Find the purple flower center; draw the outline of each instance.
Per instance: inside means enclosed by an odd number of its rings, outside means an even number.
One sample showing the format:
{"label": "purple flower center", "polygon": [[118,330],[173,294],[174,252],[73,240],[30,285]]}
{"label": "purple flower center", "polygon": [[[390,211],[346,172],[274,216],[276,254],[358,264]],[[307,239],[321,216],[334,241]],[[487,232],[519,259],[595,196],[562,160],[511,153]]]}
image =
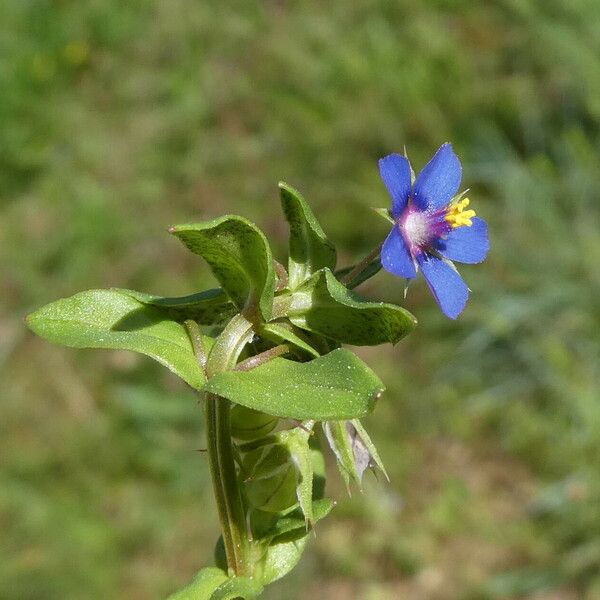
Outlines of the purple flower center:
{"label": "purple flower center", "polygon": [[451,229],[450,225],[446,220],[447,208],[440,209],[432,211],[427,210],[423,211],[418,209],[410,200],[406,208],[397,220],[397,224],[404,239],[413,255],[430,247],[434,241],[443,236],[448,234]]}

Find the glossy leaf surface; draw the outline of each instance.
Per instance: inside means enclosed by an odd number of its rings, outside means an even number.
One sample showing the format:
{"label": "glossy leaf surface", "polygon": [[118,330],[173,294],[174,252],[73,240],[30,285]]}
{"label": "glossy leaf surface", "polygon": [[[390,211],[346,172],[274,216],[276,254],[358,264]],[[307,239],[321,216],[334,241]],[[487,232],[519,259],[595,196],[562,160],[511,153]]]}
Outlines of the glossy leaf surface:
{"label": "glossy leaf surface", "polygon": [[203,257],[209,265],[216,278],[239,310],[251,305],[256,307],[263,319],[267,320],[271,317],[273,295],[275,286],[275,277],[271,252],[265,236],[253,223],[239,216],[225,216],[214,220],[196,224],[176,225],[169,230],[176,236],[194,253]]}
{"label": "glossy leaf surface", "polygon": [[54,302],[41,308],[27,317],[27,324],[37,335],[57,344],[79,348],[99,348],[131,350],[148,355],[167,367],[196,389],[200,389],[205,381],[205,375],[198,362],[187,333],[183,325],[167,319],[161,309],[143,304],[123,290],[90,290]]}
{"label": "glossy leaf surface", "polygon": [[325,267],[334,269],[336,261],[336,250],[326,236],[308,204],[300,194],[294,188],[284,183],[279,183],[282,207],[290,228],[288,269],[289,275],[289,289],[295,289],[315,272]]}
{"label": "glossy leaf surface", "polygon": [[358,418],[371,412],[376,400],[384,389],[384,385],[373,371],[355,355],[346,349],[338,349],[304,364],[281,358],[274,359],[249,371],[227,371],[214,376],[206,383],[205,390],[240,404],[275,416],[304,420],[329,420]]}
{"label": "glossy leaf surface", "polygon": [[293,294],[288,314],[290,321],[297,326],[331,338],[340,342],[356,345],[377,345],[387,342],[395,344],[414,328],[416,320],[408,311],[396,305],[380,302],[367,301],[349,290],[326,268],[316,274]]}

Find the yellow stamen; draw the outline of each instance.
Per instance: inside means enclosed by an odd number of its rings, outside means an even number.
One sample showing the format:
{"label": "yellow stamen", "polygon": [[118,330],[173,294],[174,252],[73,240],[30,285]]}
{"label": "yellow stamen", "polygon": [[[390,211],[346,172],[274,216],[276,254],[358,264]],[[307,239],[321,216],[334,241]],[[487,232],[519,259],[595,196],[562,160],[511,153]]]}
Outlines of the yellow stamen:
{"label": "yellow stamen", "polygon": [[463,210],[469,205],[470,201],[468,198],[463,198],[450,206],[445,216],[445,220],[450,223],[452,228],[456,228],[462,226],[472,226],[472,218],[477,215],[473,209]]}

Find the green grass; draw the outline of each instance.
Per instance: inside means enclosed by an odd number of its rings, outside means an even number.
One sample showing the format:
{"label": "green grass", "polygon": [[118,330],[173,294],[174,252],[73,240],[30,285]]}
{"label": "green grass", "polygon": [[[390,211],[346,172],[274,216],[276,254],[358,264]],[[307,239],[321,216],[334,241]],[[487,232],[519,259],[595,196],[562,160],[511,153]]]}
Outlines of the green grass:
{"label": "green grass", "polygon": [[[376,159],[405,145],[419,167],[441,142],[451,140],[460,154],[472,203],[490,223],[493,249],[487,264],[462,270],[474,293],[467,310],[456,323],[442,317],[422,282],[410,289],[405,305],[419,317],[420,327],[399,346],[362,352],[390,388],[367,424],[392,476],[392,484],[372,483],[365,494],[348,500],[332,469],[331,491],[340,503],[323,524],[297,571],[266,594],[265,598],[417,598],[489,600],[554,592],[556,598],[596,598],[600,592],[600,235],[600,28],[595,1],[530,0],[328,3],[291,2],[95,1],[6,0],[0,7],[0,365],[2,372],[0,403],[0,597],[9,599],[162,598],[210,560],[217,533],[204,456],[201,412],[191,391],[147,359],[123,353],[71,351],[50,346],[25,331],[21,317],[44,303],[86,288],[118,286],[174,295],[195,292],[211,284],[206,268],[165,232],[169,225],[236,212],[254,220],[270,235],[277,256],[285,252],[286,233],[279,209],[276,183],[283,179],[303,191],[347,264],[366,253],[385,236],[385,224],[368,209],[389,202],[376,169]],[[402,299],[401,282],[382,273],[364,292],[391,300]]]}

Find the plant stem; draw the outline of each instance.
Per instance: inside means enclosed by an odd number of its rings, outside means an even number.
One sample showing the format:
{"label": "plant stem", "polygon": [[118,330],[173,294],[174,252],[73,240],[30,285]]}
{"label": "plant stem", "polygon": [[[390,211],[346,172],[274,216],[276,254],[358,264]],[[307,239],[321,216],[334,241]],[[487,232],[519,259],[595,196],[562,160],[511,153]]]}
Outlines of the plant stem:
{"label": "plant stem", "polygon": [[230,403],[223,398],[207,393],[205,401],[205,409],[208,443],[208,454],[214,490],[229,570],[231,575],[240,576],[250,576],[249,543],[245,519],[245,513],[238,483],[231,441],[229,418],[230,412]]}
{"label": "plant stem", "polygon": [[355,266],[349,273],[342,277],[340,281],[345,284],[349,284],[361,273],[380,255],[382,245],[379,245],[368,255]]}
{"label": "plant stem", "polygon": [[[250,545],[243,502],[235,465],[230,428],[230,402],[224,398],[211,394],[206,394],[205,407],[209,461],[214,491],[230,574],[237,576],[251,576]],[[234,368],[241,352],[246,344],[253,337],[252,324],[241,315],[236,315],[225,328],[217,340],[208,358],[207,373],[209,377],[221,372]]]}

